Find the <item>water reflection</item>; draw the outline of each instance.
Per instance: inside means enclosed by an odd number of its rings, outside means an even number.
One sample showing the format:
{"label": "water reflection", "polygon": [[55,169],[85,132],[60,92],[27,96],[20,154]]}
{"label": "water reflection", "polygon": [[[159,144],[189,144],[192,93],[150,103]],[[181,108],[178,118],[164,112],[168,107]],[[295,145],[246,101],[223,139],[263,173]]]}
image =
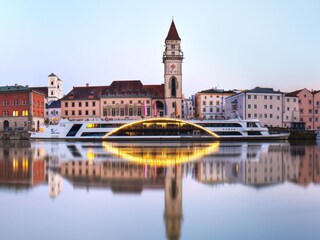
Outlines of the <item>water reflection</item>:
{"label": "water reflection", "polygon": [[238,183],[257,188],[278,184],[289,181],[302,186],[320,182],[319,159],[320,145],[294,146],[287,143],[205,143],[198,144],[178,143],[133,143],[91,143],[45,142],[0,142],[0,184],[3,188],[26,189],[41,184],[47,184],[49,196],[53,198],[58,197],[63,191],[63,179],[67,180],[75,187],[89,190],[93,188],[110,189],[115,194],[139,194],[146,189],[163,189],[165,194],[164,205],[164,220],[168,239],[179,239],[181,224],[183,216],[182,209],[183,178],[188,177],[200,183],[214,185],[222,183]]}

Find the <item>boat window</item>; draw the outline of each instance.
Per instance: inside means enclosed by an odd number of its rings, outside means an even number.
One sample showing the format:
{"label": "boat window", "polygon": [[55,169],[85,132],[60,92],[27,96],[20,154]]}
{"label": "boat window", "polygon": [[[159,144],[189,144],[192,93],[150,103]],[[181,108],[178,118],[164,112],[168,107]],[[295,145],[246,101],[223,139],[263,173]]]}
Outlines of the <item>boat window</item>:
{"label": "boat window", "polygon": [[240,132],[236,131],[222,131],[220,132],[218,131],[213,132],[220,136],[224,136],[237,135],[242,135]]}
{"label": "boat window", "polygon": [[214,127],[218,128],[225,127],[242,127],[241,124],[237,123],[199,123],[197,124],[203,127]]}
{"label": "boat window", "polygon": [[257,128],[258,127],[256,123],[254,122],[247,122],[247,127],[253,128]]}
{"label": "boat window", "polygon": [[117,128],[122,126],[124,124],[120,123],[90,123],[88,124],[87,124],[86,128]]}
{"label": "boat window", "polygon": [[103,136],[107,134],[107,132],[84,132],[80,135],[83,136],[85,137],[86,136],[99,136],[99,137]]}
{"label": "boat window", "polygon": [[71,128],[69,132],[68,132],[66,136],[75,136],[83,124],[74,124]]}
{"label": "boat window", "polygon": [[250,131],[249,130],[248,135],[262,135],[260,131]]}

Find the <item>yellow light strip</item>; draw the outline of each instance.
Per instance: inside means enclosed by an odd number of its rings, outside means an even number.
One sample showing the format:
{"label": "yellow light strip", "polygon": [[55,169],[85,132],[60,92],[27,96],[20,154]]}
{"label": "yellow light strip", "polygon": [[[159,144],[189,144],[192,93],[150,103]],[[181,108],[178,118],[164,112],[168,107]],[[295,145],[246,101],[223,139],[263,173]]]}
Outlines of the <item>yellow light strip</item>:
{"label": "yellow light strip", "polygon": [[[162,147],[164,148],[153,148],[143,147],[143,149],[135,147],[129,146],[125,148],[119,148],[110,143],[104,142],[103,147],[108,151],[117,157],[130,162],[134,162],[135,164],[139,164],[153,166],[168,166],[190,162],[198,160],[207,155],[211,154],[215,152],[219,149],[219,143],[212,143],[207,146],[191,147],[186,147],[174,148],[178,151],[172,151],[172,148]],[[153,151],[157,149],[159,151]]]}
{"label": "yellow light strip", "polygon": [[115,133],[127,127],[129,127],[133,125],[151,121],[152,122],[157,123],[157,121],[166,121],[176,123],[181,123],[188,124],[204,131],[208,133],[208,134],[217,138],[220,138],[220,136],[201,126],[197,124],[190,122],[185,121],[180,119],[166,118],[148,118],[150,119],[145,119],[132,122],[124,125],[110,132],[104,136],[102,137],[104,138],[108,138],[106,137],[111,136]]}

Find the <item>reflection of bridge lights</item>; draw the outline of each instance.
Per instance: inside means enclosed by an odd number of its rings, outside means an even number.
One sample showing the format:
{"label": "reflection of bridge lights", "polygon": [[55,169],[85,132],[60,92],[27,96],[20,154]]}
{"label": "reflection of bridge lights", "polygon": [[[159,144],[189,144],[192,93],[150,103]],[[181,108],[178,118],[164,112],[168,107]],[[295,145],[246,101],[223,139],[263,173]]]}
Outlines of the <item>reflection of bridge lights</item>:
{"label": "reflection of bridge lights", "polygon": [[25,172],[29,171],[28,170],[28,160],[27,159],[23,159],[22,162],[22,170]]}
{"label": "reflection of bridge lights", "polygon": [[133,162],[137,164],[147,165],[152,166],[168,166],[185,163],[200,159],[205,156],[213,153],[217,151],[219,147],[219,143],[212,143],[205,146],[195,146],[177,147],[173,148],[162,146],[164,147],[147,147],[143,145],[139,147],[133,145],[129,145],[125,147],[118,147],[111,143],[103,142],[103,147],[117,157],[121,158],[127,161]]}
{"label": "reflection of bridge lights", "polygon": [[158,124],[163,125],[161,126],[165,128],[167,127],[167,123],[164,121],[166,121],[169,123],[174,123],[185,124],[190,125],[196,128],[196,129],[200,129],[204,131],[210,135],[215,137],[216,138],[220,138],[220,136],[209,130],[197,124],[190,122],[185,121],[180,119],[166,118],[147,118],[149,119],[145,119],[136,121],[126,124],[125,124],[114,130],[106,134],[103,138],[108,138],[106,137],[111,136],[117,132],[125,128],[138,124],[142,123],[146,124],[150,123],[151,124]]}
{"label": "reflection of bridge lights", "polygon": [[87,157],[90,163],[91,162],[94,160],[95,156],[94,152],[90,149],[90,151],[89,149],[87,153]]}
{"label": "reflection of bridge lights", "polygon": [[17,161],[14,157],[13,162],[13,171],[17,171],[19,166],[18,159]]}

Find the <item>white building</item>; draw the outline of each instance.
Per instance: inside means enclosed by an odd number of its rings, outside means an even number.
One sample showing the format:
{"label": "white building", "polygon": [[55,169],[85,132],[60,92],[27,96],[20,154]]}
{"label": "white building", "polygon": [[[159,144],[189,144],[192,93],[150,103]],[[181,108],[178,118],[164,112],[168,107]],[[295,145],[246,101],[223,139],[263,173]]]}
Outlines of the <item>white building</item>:
{"label": "white building", "polygon": [[230,90],[228,91],[221,89],[211,88],[213,89],[204,90],[200,92],[196,93],[195,100],[195,114],[196,118],[203,119],[223,119],[225,116],[224,111],[225,113],[225,100],[226,98],[235,94],[235,92]]}
{"label": "white building", "polygon": [[58,100],[52,101],[46,104],[46,107],[45,112],[46,110],[45,116],[48,122],[48,123],[53,124],[58,124],[61,118],[61,101],[60,99]]}
{"label": "white building", "polygon": [[184,111],[184,118],[187,119],[193,119],[195,116],[195,109],[193,101],[191,98],[187,99],[185,97],[184,102],[184,107],[183,105]]}
{"label": "white building", "polygon": [[253,89],[241,92],[233,96],[227,97],[225,100],[225,116],[228,118],[233,118],[237,116],[243,119],[259,119],[262,125],[272,126],[276,127],[277,126],[281,127],[283,122],[283,102],[284,94],[279,91],[275,91],[271,88],[263,88],[257,87]]}
{"label": "white building", "polygon": [[296,124],[300,121],[299,104],[299,97],[293,94],[287,93],[284,95],[284,102],[283,107],[284,105],[283,114],[283,127],[295,127],[295,123]]}

